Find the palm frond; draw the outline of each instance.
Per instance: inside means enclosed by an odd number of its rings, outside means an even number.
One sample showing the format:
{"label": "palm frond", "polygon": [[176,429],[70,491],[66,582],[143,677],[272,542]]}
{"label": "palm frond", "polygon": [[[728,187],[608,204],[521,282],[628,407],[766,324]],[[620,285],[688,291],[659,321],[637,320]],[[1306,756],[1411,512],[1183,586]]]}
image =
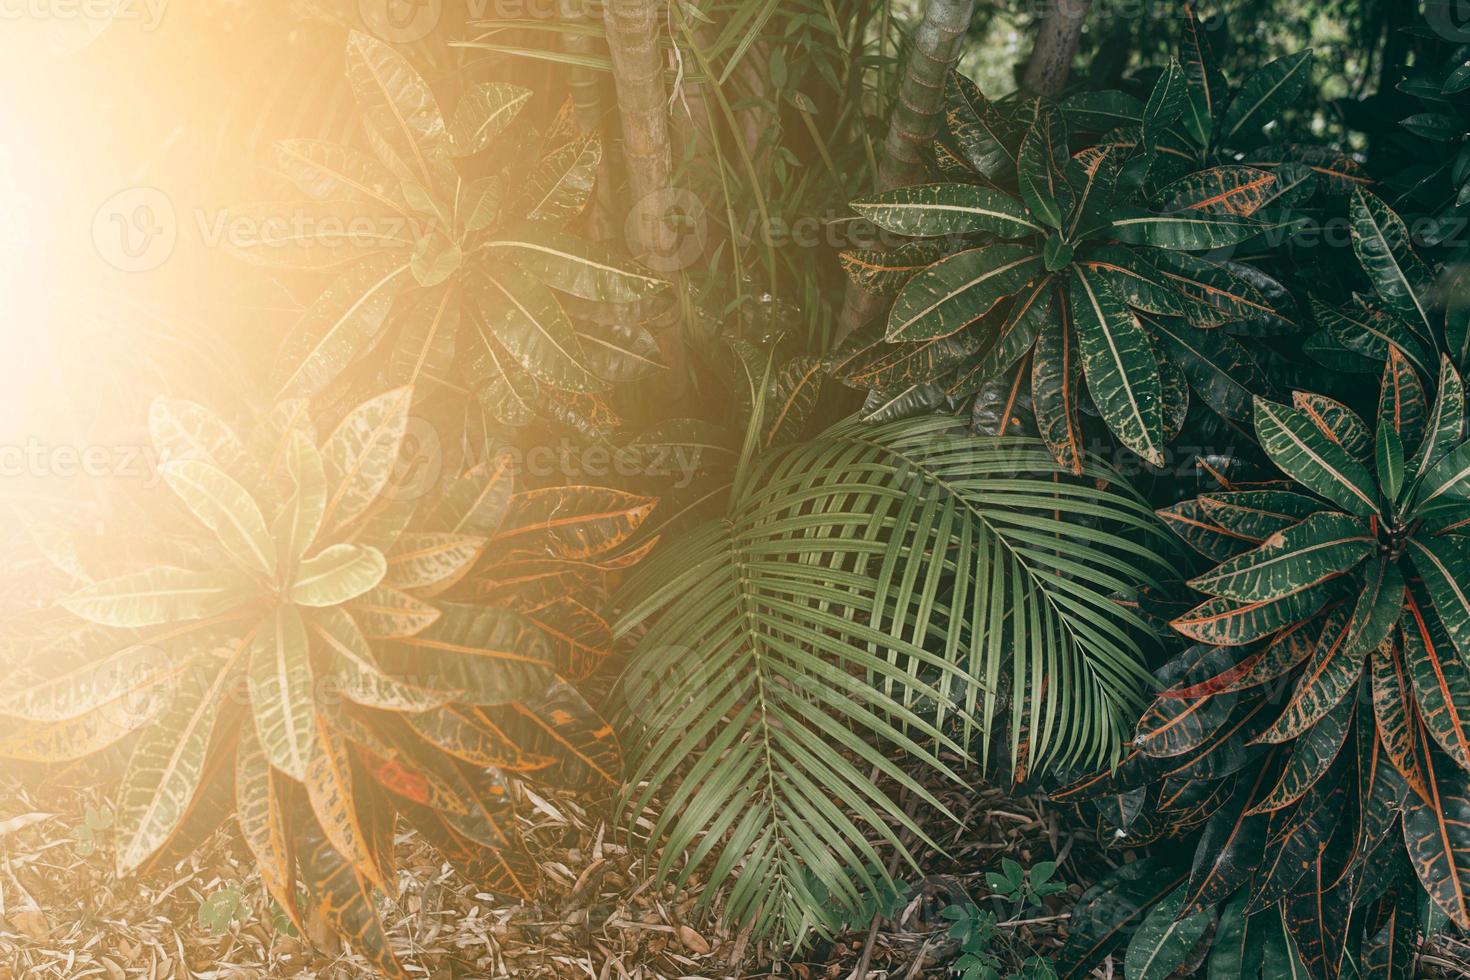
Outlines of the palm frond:
{"label": "palm frond", "polygon": [[660,876],[685,854],[678,882],[718,850],[710,881],[733,879],[728,911],[759,934],[798,940],[819,922],[823,905],[853,907],[883,874],[875,840],[908,855],[900,834],[926,838],[883,785],[895,785],[919,802],[944,809],[912,774],[926,768],[957,779],[944,754],[965,755],[974,740],[987,760],[998,718],[1008,721],[1010,766],[1018,778],[1047,766],[1102,761],[1117,753],[1151,686],[1139,643],[1148,627],[1116,598],[1149,583],[1169,545],[1152,514],[1112,470],[1091,462],[1080,480],[1064,475],[1039,442],[975,437],[954,418],[926,417],[872,426],[845,421],[808,443],[762,456],[736,490],[725,516],[689,533],[652,558],[629,584],[622,634],[646,626],[623,684],[629,722],[643,731],[630,792],[639,810],[657,796],[664,804],[653,837],[667,838]]}

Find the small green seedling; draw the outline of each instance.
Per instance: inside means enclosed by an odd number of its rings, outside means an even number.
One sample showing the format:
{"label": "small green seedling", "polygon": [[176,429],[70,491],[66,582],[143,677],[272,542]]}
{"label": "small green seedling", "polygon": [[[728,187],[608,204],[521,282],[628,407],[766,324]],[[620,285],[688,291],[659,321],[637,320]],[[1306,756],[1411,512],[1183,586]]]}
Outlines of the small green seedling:
{"label": "small green seedling", "polygon": [[207,896],[200,906],[197,915],[198,925],[215,936],[221,936],[229,932],[233,924],[248,917],[249,906],[243,889],[237,885],[223,886]]}
{"label": "small green seedling", "polygon": [[100,809],[88,805],[85,811],[84,824],[71,828],[69,834],[73,841],[73,850],[81,859],[91,857],[96,851],[101,835],[112,827],[114,817],[112,809],[106,805]]}
{"label": "small green seedling", "polygon": [[1066,885],[1051,880],[1056,868],[1056,861],[1040,861],[1028,871],[1013,859],[1003,857],[1000,872],[987,872],[985,876],[987,884],[996,897],[1015,904],[1019,908],[1040,904],[1043,899],[1065,890]]}

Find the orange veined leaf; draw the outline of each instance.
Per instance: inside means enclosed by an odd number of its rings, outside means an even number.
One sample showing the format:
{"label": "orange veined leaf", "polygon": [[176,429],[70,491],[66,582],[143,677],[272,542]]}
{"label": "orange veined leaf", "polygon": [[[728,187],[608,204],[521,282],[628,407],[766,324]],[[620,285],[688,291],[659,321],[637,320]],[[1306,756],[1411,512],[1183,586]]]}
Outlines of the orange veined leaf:
{"label": "orange veined leaf", "polygon": [[401,535],[387,554],[387,572],[384,584],[390,587],[429,596],[441,593],[455,584],[471,569],[487,544],[484,537],[447,533],[406,533]]}
{"label": "orange veined leaf", "polygon": [[1430,760],[1421,755],[1420,723],[1413,697],[1412,684],[1397,637],[1390,637],[1372,655],[1372,698],[1377,734],[1390,761],[1404,778],[1413,793],[1421,800],[1428,800],[1427,768]]}
{"label": "orange veined leaf", "polygon": [[297,823],[300,864],[304,881],[321,917],[351,944],[354,950],[387,976],[397,978],[408,977],[390,946],[375,907],[372,884],[353,864],[334,849],[320,827],[312,819],[299,819]]}
{"label": "orange veined leaf", "polygon": [[495,560],[520,557],[545,558],[591,559],[615,550],[630,540],[643,524],[656,504],[656,499],[607,488],[570,486],[545,488],[513,495],[505,518],[490,543],[489,550]]}
{"label": "orange veined leaf", "polygon": [[1404,660],[1422,724],[1438,744],[1462,770],[1470,771],[1470,674],[1445,635],[1438,617],[1414,595],[1415,587],[1404,606],[1401,624]]}
{"label": "orange veined leaf", "polygon": [[457,690],[464,702],[478,704],[501,704],[542,691],[551,676],[552,659],[548,642],[535,625],[511,610],[456,603],[443,603],[443,616],[427,629],[411,637],[379,644],[380,664],[395,677],[414,685],[437,690]]}
{"label": "orange veined leaf", "polygon": [[1351,409],[1337,400],[1314,393],[1295,391],[1293,395],[1293,405],[1305,413],[1324,435],[1357,459],[1367,460],[1372,456],[1373,446],[1372,436],[1365,422]]}
{"label": "orange veined leaf", "polygon": [[1280,631],[1265,648],[1247,656],[1234,666],[1207,680],[1187,686],[1170,688],[1158,695],[1163,698],[1193,698],[1213,694],[1232,693],[1268,682],[1288,673],[1310,656],[1316,644],[1315,620],[1308,620]]}
{"label": "orange veined leaf", "polygon": [[420,807],[405,807],[404,815],[417,832],[476,886],[493,893],[508,895],[524,900],[534,899],[538,868],[516,836],[507,814],[501,811],[492,817],[481,815],[471,823]]}
{"label": "orange veined leaf", "polygon": [[516,454],[508,449],[503,449],[450,482],[425,520],[425,529],[446,533],[484,536],[493,533],[499,526],[505,514],[513,490]]}
{"label": "orange veined leaf", "polygon": [[417,766],[403,758],[388,758],[360,745],[356,745],[357,755],[367,773],[384,788],[401,798],[439,811],[468,814],[474,805],[458,791],[453,782],[445,778],[432,767]]}
{"label": "orange veined leaf", "polygon": [[1310,664],[1300,677],[1284,710],[1271,727],[1257,737],[1257,741],[1276,744],[1296,739],[1315,726],[1342,701],[1345,694],[1356,685],[1364,666],[1363,658],[1350,645],[1352,620],[1347,606],[1341,605],[1326,615]]}
{"label": "orange veined leaf", "polygon": [[41,723],[12,718],[0,720],[0,758],[41,763],[69,762],[100,752],[156,720],[168,708],[172,692],[170,683],[146,691],[144,697],[122,697],[105,703],[77,717],[55,722]]}
{"label": "orange veined leaf", "polygon": [[1422,438],[1428,421],[1429,409],[1427,397],[1414,367],[1398,345],[1389,345],[1380,392],[1379,418],[1390,424],[1399,436],[1406,454],[1412,454]]}
{"label": "orange veined leaf", "polygon": [[1244,645],[1269,636],[1277,631],[1311,618],[1334,593],[1336,582],[1328,581],[1312,588],[1292,593],[1275,600],[1243,602],[1223,597],[1213,597],[1171,622],[1171,626],[1180,633],[1196,641],[1225,646]]}
{"label": "orange veined leaf", "polygon": [[314,716],[316,735],[313,744],[313,753],[307,765],[304,783],[313,813],[336,852],[355,866],[366,878],[385,891],[390,877],[379,864],[363,817],[364,804],[351,754],[344,738],[319,713]]}
{"label": "orange veined leaf", "polygon": [[294,844],[289,828],[292,800],[292,785],[269,764],[252,725],[243,725],[238,742],[235,777],[236,815],[244,840],[254,856],[264,885],[302,935],[306,929],[296,900],[296,878]]}
{"label": "orange veined leaf", "polygon": [[552,756],[529,751],[501,729],[483,709],[472,705],[454,705],[441,709],[407,715],[404,720],[423,739],[449,754],[476,766],[493,767],[508,771],[527,772],[545,769],[555,761]]}
{"label": "orange veined leaf", "polygon": [[216,721],[214,733],[197,789],[188,801],[184,811],[164,843],[136,868],[136,873],[144,875],[171,868],[193,856],[230,817],[234,810],[236,745],[236,733],[244,716],[243,707],[227,704]]}
{"label": "orange veined leaf", "polygon": [[525,612],[527,618],[538,626],[550,643],[550,655],[557,674],[569,680],[578,681],[590,676],[612,651],[614,640],[611,626],[599,614],[568,595]]}
{"label": "orange veined leaf", "polygon": [[441,617],[441,610],[433,605],[399,590],[380,585],[357,597],[343,607],[352,617],[365,637],[372,639],[401,639],[416,635],[435,623]]}
{"label": "orange veined leaf", "polygon": [[131,871],[164,845],[188,811],[189,804],[201,787],[215,728],[242,661],[243,648],[239,647],[227,658],[217,659],[207,665],[207,675],[191,678],[191,682],[180,685],[157,722],[146,727],[131,754],[118,796],[116,822],[116,860],[119,873]]}
{"label": "orange veined leaf", "polygon": [[343,529],[364,513],[388,485],[399,463],[399,454],[406,430],[413,389],[405,386],[388,392],[360,405],[348,414],[322,446],[322,457],[330,489],[321,526],[329,530]]}
{"label": "orange veined leaf", "polygon": [[306,624],[314,646],[327,656],[326,675],[332,678],[340,692],[351,701],[368,707],[399,711],[413,711],[439,707],[454,699],[458,692],[454,690],[437,690],[413,684],[395,676],[380,664],[377,655],[351,616],[341,608],[330,607],[310,611],[306,616]]}
{"label": "orange veined leaf", "polygon": [[510,705],[488,708],[484,711],[506,734],[531,751],[549,756],[555,760],[552,766],[541,771],[541,779],[553,780],[574,788],[589,788],[605,785],[615,786],[620,783],[622,768],[621,750],[611,725],[595,712],[570,684],[558,680],[547,686],[544,693]]}
{"label": "orange veined leaf", "polygon": [[[238,631],[229,627],[242,621],[240,616],[231,614],[143,633],[85,624],[82,630],[30,654],[28,659],[43,677],[0,699],[0,714],[38,722],[58,722],[73,719],[120,701],[137,701],[174,683],[201,657],[238,640]],[[62,669],[55,674],[49,672],[58,660]]]}
{"label": "orange veined leaf", "polygon": [[250,639],[248,671],[250,699],[255,726],[262,745],[273,765],[297,780],[304,779],[308,761],[312,754],[315,731],[313,723],[315,693],[309,655],[307,634],[297,606],[283,603],[254,630]]}
{"label": "orange veined leaf", "polygon": [[283,496],[290,491],[289,457],[290,447],[296,433],[302,433],[314,446],[316,434],[309,415],[310,407],[308,399],[296,398],[278,401],[266,415],[259,420],[250,435],[250,447],[254,457],[263,463],[265,484]]}
{"label": "orange veined leaf", "polygon": [[[1420,883],[1436,905],[1460,928],[1470,928],[1470,798],[1464,770],[1443,760],[1426,768],[1426,798],[1422,800],[1413,795],[1408,797],[1403,818],[1404,837],[1409,857]],[[1425,758],[1434,759],[1425,745]]]}
{"label": "orange veined leaf", "polygon": [[1271,197],[1277,180],[1276,173],[1238,165],[1225,165],[1199,171],[1178,179],[1159,191],[1157,197],[1166,211],[1200,211],[1246,217],[1254,215]]}
{"label": "orange veined leaf", "polygon": [[1257,814],[1276,810],[1297,801],[1320,779],[1326,774],[1342,750],[1356,715],[1357,701],[1350,690],[1294,742],[1281,776],[1269,794],[1252,807],[1250,813]]}

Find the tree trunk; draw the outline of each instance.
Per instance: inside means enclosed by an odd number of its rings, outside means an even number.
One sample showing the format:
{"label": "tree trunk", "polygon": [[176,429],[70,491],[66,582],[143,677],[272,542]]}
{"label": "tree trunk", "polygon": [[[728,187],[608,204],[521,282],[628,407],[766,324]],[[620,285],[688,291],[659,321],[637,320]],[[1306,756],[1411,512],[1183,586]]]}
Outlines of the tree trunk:
{"label": "tree trunk", "polygon": [[667,96],[663,75],[664,64],[657,44],[660,4],[655,0],[606,0],[602,6],[617,95],[623,142],[623,152],[637,226],[628,230],[635,253],[660,252],[673,244],[672,230],[662,218],[672,201],[671,168],[671,147],[667,119]]}
{"label": "tree trunk", "polygon": [[[975,0],[929,0],[924,16],[907,59],[897,101],[891,114],[878,166],[878,190],[885,190],[920,181],[926,172],[923,152],[936,134],[943,109],[946,80],[959,58],[962,45],[972,17]],[[883,307],[882,297],[848,282],[836,334],[837,343],[873,318]]]}
{"label": "tree trunk", "polygon": [[974,0],[929,0],[906,64],[897,100],[890,118],[879,166],[879,190],[885,190],[920,181],[925,173],[923,153],[936,133],[944,105],[944,92],[948,75],[956,63],[973,13]]}
{"label": "tree trunk", "polygon": [[[569,84],[578,131],[584,135],[595,135],[602,143],[603,153],[588,217],[587,232],[595,241],[605,241],[612,236],[615,226],[613,218],[614,206],[615,170],[608,147],[607,94],[604,87],[606,80],[598,70],[580,66],[572,66],[569,71]],[[569,54],[585,56],[596,54],[600,45],[592,35],[570,32],[563,36],[563,47]],[[561,18],[568,24],[581,25],[587,22],[585,0],[559,0]]]}
{"label": "tree trunk", "polygon": [[1081,31],[1093,0],[1052,0],[1041,24],[1022,82],[1023,89],[1032,94],[1049,96],[1058,94],[1065,88],[1078,47]]}
{"label": "tree trunk", "polygon": [[[672,185],[672,156],[663,60],[657,41],[662,5],[658,0],[603,0],[604,21],[617,98],[617,108],[623,139],[623,157],[632,203],[622,225],[630,251],[656,270],[667,271],[679,243],[679,233],[671,221],[679,202]],[[659,332],[659,343],[668,365],[671,397],[682,398],[688,387],[689,369],[684,330],[677,301],[654,300],[668,304],[643,322]]]}

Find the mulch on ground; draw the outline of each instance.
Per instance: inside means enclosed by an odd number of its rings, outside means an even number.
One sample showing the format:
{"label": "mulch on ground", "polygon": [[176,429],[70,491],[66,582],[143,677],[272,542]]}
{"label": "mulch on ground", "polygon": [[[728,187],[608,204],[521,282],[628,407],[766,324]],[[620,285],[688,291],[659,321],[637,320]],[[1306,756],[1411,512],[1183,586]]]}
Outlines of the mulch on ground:
{"label": "mulch on ground", "polygon": [[[861,965],[868,978],[943,977],[956,949],[939,910],[964,896],[983,893],[983,875],[1007,855],[1026,865],[1059,856],[1065,881],[1088,864],[1073,860],[1084,847],[1095,861],[1092,842],[1063,832],[1056,817],[1029,800],[1008,800],[997,790],[968,791],[950,786],[941,800],[963,819],[958,828],[938,815],[915,814],[948,855],[926,855],[925,866],[940,869],[926,878],[896,873],[910,884],[910,900],[893,918],[859,924],[833,941],[816,943],[799,962],[773,962],[769,951],[718,925],[718,917],[697,907],[705,882],[697,877],[682,893],[655,887],[644,845],[585,800],[522,790],[521,829],[544,872],[541,894],[534,905],[509,906],[466,881],[410,833],[400,835],[398,894],[379,909],[394,946],[411,974],[441,980],[452,978],[711,978],[781,976],[841,980]],[[198,978],[316,978],[346,980],[370,975],[367,967],[326,930],[307,925],[316,943],[279,931],[247,851],[228,825],[186,861],[167,871],[119,879],[112,870],[109,834],[106,824],[107,793],[94,772],[71,772],[46,780],[0,775],[0,978]],[[998,950],[1014,960],[1055,950],[1062,941],[1066,908],[1082,887],[1078,882],[1050,910],[1007,925]]]}

